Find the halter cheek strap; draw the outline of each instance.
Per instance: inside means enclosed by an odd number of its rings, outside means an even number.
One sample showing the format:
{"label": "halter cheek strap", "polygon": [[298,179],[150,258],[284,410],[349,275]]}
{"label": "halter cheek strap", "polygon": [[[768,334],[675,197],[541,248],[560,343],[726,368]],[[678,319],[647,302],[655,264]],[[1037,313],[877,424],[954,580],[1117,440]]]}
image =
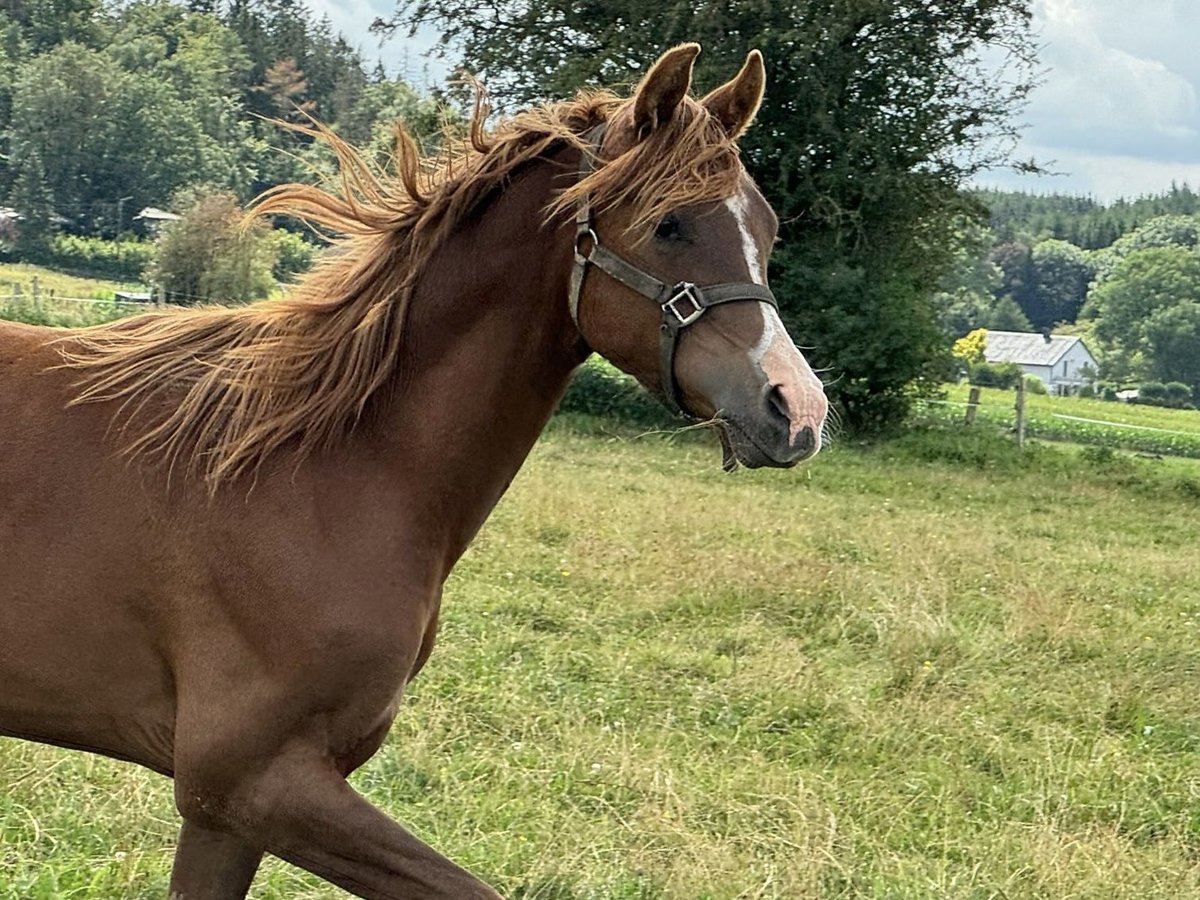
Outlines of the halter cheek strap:
{"label": "halter cheek strap", "polygon": [[[680,282],[670,285],[642,270],[603,246],[592,226],[592,217],[589,199],[585,194],[578,203],[575,219],[576,227],[573,270],[571,275],[568,302],[573,322],[579,327],[579,309],[585,277],[590,264],[637,293],[654,301],[660,308],[662,317],[660,327],[660,371],[664,403],[677,415],[692,417],[683,405],[681,392],[674,374],[674,361],[681,331],[701,318],[708,308],[726,303],[751,301],[764,302],[777,309],[778,304],[771,290],[765,285],[748,282],[718,284],[701,287],[689,282]],[[594,169],[594,154],[585,150],[582,155],[579,171],[580,179],[586,178]],[[607,124],[601,124],[588,133],[587,141],[598,152]]]}

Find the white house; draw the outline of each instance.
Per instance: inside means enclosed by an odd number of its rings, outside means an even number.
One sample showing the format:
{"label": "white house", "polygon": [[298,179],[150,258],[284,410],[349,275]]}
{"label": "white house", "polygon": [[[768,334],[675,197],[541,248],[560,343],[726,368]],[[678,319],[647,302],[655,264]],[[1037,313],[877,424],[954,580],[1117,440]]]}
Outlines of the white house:
{"label": "white house", "polygon": [[1098,362],[1079,336],[994,331],[988,330],[986,339],[985,358],[988,363],[1015,363],[1027,374],[1039,377],[1051,393],[1060,394],[1074,393],[1083,385],[1093,380],[1098,369]]}

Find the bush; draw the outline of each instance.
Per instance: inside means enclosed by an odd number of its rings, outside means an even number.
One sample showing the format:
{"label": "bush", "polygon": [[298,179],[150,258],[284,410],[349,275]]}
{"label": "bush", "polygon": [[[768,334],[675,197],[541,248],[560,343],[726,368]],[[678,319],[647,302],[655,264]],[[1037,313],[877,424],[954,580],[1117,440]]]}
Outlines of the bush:
{"label": "bush", "polygon": [[605,361],[595,358],[588,361],[575,375],[557,411],[604,418],[615,422],[645,428],[678,427],[680,422],[630,376],[626,375]]}
{"label": "bush", "polygon": [[1169,382],[1164,385],[1166,406],[1177,409],[1189,409],[1194,408],[1192,402],[1193,397],[1191,387],[1181,382]]}
{"label": "bush", "polygon": [[1156,382],[1148,382],[1140,385],[1138,396],[1135,402],[1139,404],[1166,408],[1181,409],[1194,409],[1192,390],[1190,386],[1180,382],[1171,382],[1164,384]]}
{"label": "bush", "polygon": [[1158,406],[1165,406],[1167,398],[1166,388],[1164,384],[1156,382],[1147,382],[1140,385],[1137,400],[1139,404]]}
{"label": "bush", "polygon": [[991,364],[984,362],[970,364],[968,368],[968,379],[972,385],[1005,389],[1014,389],[1022,375],[1020,367],[1014,363]]}
{"label": "bush", "polygon": [[0,320],[14,321],[32,325],[72,328],[86,327],[114,320],[130,314],[136,309],[136,305],[112,303],[97,303],[78,310],[64,310],[42,302],[21,298],[23,299],[11,299],[0,305]]}
{"label": "bush", "polygon": [[133,240],[108,241],[98,238],[59,234],[53,237],[42,259],[36,260],[54,268],[125,282],[138,282],[153,258],[155,249],[152,244]]}
{"label": "bush", "polygon": [[297,276],[307,271],[311,267],[320,248],[305,239],[298,233],[281,230],[272,233],[276,245],[277,257],[273,270],[273,275],[276,280],[283,282],[293,281]]}
{"label": "bush", "polygon": [[1048,391],[1044,382],[1040,377],[1033,375],[1026,375],[1024,379],[1025,388],[1028,393],[1040,395],[1046,395]]}
{"label": "bush", "polygon": [[229,192],[194,189],[180,196],[176,202],[183,211],[180,219],[163,226],[150,273],[151,279],[166,289],[173,301],[186,304],[201,301],[250,301],[267,297],[274,288],[273,270],[277,259],[278,245],[268,226],[258,219],[246,225],[235,195]]}

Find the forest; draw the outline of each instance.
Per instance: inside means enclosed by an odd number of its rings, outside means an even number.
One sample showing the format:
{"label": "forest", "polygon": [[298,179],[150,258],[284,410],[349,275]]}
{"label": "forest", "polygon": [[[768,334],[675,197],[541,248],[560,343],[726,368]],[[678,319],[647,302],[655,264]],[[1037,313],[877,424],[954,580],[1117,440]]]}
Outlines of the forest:
{"label": "forest", "polygon": [[403,118],[419,133],[436,131],[439,103],[370,65],[327,20],[317,20],[303,3],[290,0],[194,0],[185,4],[153,0],[122,4],[88,0],[12,0],[0,12],[0,196],[31,220],[75,233],[112,238],[130,228],[132,215],[145,206],[166,206],[178,189],[200,185],[227,189],[244,201],[269,185],[308,177],[308,168],[321,163],[311,142],[268,121],[318,117],[354,144],[386,143],[392,120]]}
{"label": "forest", "polygon": [[1175,185],[1162,194],[1104,204],[1089,198],[985,191],[975,194],[984,211],[982,218],[961,220],[955,261],[934,301],[946,335],[958,337],[978,328],[1021,331],[1048,330],[1083,335],[1101,362],[1100,377],[1115,384],[1180,382],[1200,394],[1200,197],[1188,185]]}

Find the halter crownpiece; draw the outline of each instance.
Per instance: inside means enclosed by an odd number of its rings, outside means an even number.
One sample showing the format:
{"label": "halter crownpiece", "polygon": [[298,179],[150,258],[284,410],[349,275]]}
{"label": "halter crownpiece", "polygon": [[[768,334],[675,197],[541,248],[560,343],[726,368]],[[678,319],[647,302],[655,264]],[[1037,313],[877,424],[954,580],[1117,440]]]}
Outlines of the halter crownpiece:
{"label": "halter crownpiece", "polygon": [[[765,285],[749,282],[724,283],[700,287],[687,281],[670,285],[644,271],[601,245],[593,226],[589,199],[585,194],[578,202],[575,220],[574,264],[571,276],[568,303],[572,318],[580,332],[579,309],[585,277],[590,263],[636,292],[652,300],[660,307],[662,318],[660,329],[660,364],[663,401],[674,414],[695,419],[683,406],[681,393],[674,374],[674,361],[681,331],[701,318],[708,308],[726,303],[751,301],[767,303],[778,310],[778,304],[771,290]],[[602,123],[587,133],[586,139],[597,155],[608,123]],[[584,149],[579,168],[580,181],[594,171],[594,153]],[[583,250],[585,241],[591,246]]]}

